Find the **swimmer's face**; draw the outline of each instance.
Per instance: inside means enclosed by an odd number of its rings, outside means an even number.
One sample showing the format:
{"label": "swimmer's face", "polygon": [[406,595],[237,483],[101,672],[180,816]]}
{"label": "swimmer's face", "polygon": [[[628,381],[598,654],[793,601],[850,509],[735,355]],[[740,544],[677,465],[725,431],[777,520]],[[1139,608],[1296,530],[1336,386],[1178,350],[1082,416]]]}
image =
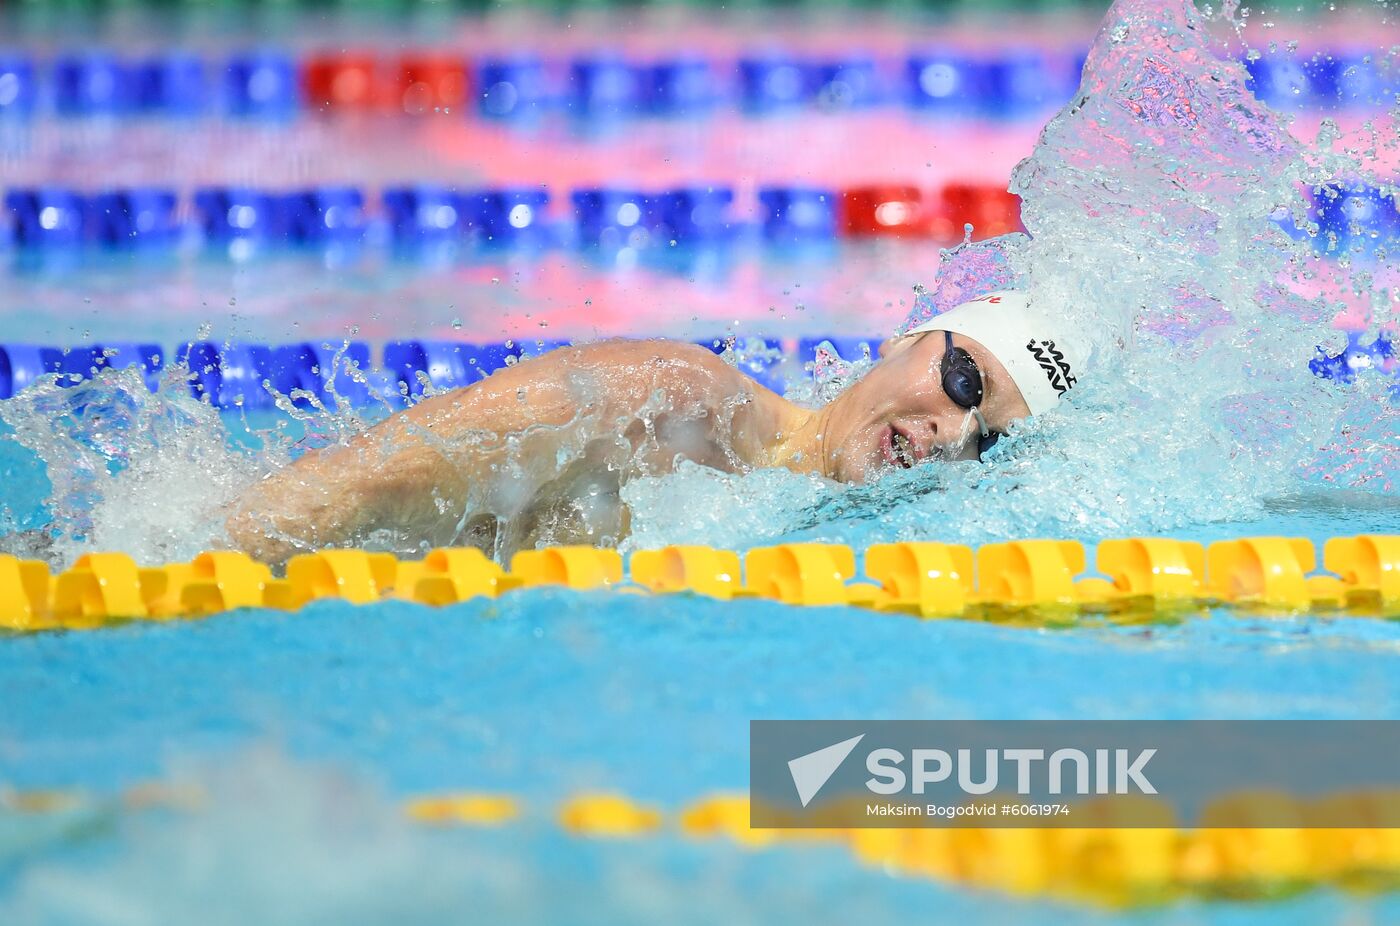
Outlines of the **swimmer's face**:
{"label": "swimmer's face", "polygon": [[[861,482],[882,468],[907,467],[931,459],[954,460],[976,459],[980,430],[974,415],[955,404],[942,387],[940,363],[946,350],[943,332],[931,332],[892,339],[881,346],[882,359],[858,382],[839,396],[829,407],[822,440],[825,473],[845,482]],[[977,342],[956,334],[952,342],[969,353],[982,375],[984,393],[980,409],[990,430],[1001,434],[1013,421],[1029,416],[1029,409],[1006,369]]]}

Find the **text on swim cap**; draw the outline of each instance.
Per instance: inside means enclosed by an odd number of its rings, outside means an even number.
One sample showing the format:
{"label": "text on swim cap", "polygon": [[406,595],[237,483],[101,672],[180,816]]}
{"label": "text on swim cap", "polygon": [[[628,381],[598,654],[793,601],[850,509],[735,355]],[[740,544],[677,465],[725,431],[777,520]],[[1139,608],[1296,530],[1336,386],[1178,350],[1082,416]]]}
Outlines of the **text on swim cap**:
{"label": "text on swim cap", "polygon": [[1033,338],[1027,342],[1026,348],[1045,372],[1049,383],[1058,395],[1062,395],[1078,381],[1071,373],[1071,369],[1062,352],[1056,350],[1054,340],[1037,341]]}

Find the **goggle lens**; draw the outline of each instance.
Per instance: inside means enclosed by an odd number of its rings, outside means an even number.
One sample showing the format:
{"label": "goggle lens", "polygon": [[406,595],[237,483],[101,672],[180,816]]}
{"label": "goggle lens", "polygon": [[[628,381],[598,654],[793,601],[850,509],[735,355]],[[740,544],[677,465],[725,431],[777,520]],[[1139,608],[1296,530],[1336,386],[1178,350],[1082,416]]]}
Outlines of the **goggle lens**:
{"label": "goggle lens", "polygon": [[983,385],[979,371],[970,357],[960,349],[954,349],[960,355],[945,363],[942,379],[943,388],[953,402],[964,409],[969,409],[981,404],[983,393]]}
{"label": "goggle lens", "polygon": [[952,333],[945,331],[945,351],[941,363],[941,375],[943,388],[951,400],[961,408],[970,409],[980,405],[983,397],[984,390],[982,377],[976,363],[966,350],[953,346]]}
{"label": "goggle lens", "polygon": [[983,380],[977,364],[966,350],[954,346],[951,332],[945,331],[945,351],[941,364],[941,378],[944,391],[957,406],[975,413],[982,432],[978,442],[978,459],[995,444],[1001,435],[988,429],[978,409],[982,403],[984,392]]}

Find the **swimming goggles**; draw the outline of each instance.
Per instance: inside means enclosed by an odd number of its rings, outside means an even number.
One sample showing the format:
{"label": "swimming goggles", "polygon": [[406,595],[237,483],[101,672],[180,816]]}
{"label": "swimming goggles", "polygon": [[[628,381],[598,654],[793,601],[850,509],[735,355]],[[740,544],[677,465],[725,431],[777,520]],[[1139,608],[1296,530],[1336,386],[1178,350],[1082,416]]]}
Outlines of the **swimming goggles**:
{"label": "swimming goggles", "polygon": [[979,425],[978,458],[995,444],[1001,435],[990,430],[979,408],[984,396],[983,378],[977,364],[966,350],[953,346],[953,333],[945,330],[945,352],[940,363],[941,380],[944,391],[957,406],[971,412]]}

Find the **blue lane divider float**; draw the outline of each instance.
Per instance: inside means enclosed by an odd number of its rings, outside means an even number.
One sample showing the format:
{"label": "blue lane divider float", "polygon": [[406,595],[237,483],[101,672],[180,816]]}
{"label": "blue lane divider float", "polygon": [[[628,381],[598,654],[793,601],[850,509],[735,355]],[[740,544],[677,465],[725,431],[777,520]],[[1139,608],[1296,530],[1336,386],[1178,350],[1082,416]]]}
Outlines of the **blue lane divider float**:
{"label": "blue lane divider float", "polygon": [[32,189],[13,189],[5,195],[5,206],[10,218],[14,240],[21,246],[36,249],[75,247],[83,242],[84,212],[84,199],[72,190],[50,187]]}
{"label": "blue lane divider float", "polygon": [[0,119],[27,117],[33,113],[37,100],[37,83],[33,62],[21,55],[0,51]]}
{"label": "blue lane divider float", "polygon": [[[110,117],[136,114],[195,115],[211,108],[212,87],[208,67],[204,59],[190,52],[179,50],[139,60],[126,60],[107,50],[64,54],[53,60],[51,72],[53,108],[59,115],[79,117]],[[33,113],[38,92],[33,63],[20,60],[23,71],[15,71],[27,88],[24,111]],[[258,111],[240,105],[240,94],[230,92],[228,111]],[[12,70],[0,60],[0,84],[4,83],[4,74]],[[266,90],[269,86],[265,75],[255,89]],[[0,92],[0,110],[5,109],[4,94]]]}
{"label": "blue lane divider float", "polygon": [[106,116],[119,115],[135,109],[133,95],[134,85],[131,66],[110,52],[94,51],[65,54],[55,60],[53,65],[54,105],[59,114],[71,116]]}
{"label": "blue lane divider float", "polygon": [[[1369,341],[1363,341],[1363,335],[1348,332],[1346,348],[1334,355],[1329,355],[1319,346],[1316,356],[1309,362],[1309,370],[1321,378],[1343,382],[1353,382],[1360,371],[1383,368],[1386,363],[1397,358],[1397,349],[1394,339],[1383,334],[1378,334]],[[1396,365],[1396,374],[1400,376],[1400,365]]]}
{"label": "blue lane divider float", "polygon": [[193,199],[195,215],[206,240],[222,243],[237,240],[269,240],[283,236],[280,216],[270,193],[242,187],[221,187],[204,189],[196,192]]}
{"label": "blue lane divider float", "polygon": [[1384,108],[1394,105],[1400,89],[1400,67],[1383,65],[1388,52],[1379,49],[1373,53],[1355,52],[1320,52],[1310,55],[1281,51],[1266,54],[1244,62],[1249,77],[1247,85],[1261,101],[1274,108],[1288,110],[1314,109],[1323,110]]}
{"label": "blue lane divider float", "polygon": [[[180,237],[179,199],[172,190],[137,188],[84,195],[69,189],[45,187],[10,190],[3,199],[7,221],[0,221],[18,245],[28,248],[70,248],[89,243],[117,246],[172,243]],[[192,215],[206,242],[221,243],[245,240],[312,246],[358,241],[366,235],[373,217],[364,191],[353,186],[323,186],[291,192],[273,192],[240,187],[198,189],[192,196]],[[477,244],[496,248],[554,244],[556,236],[546,213],[551,194],[543,188],[518,188],[460,192],[445,187],[423,186],[386,189],[380,199],[382,217],[399,243],[473,235]]]}
{"label": "blue lane divider float", "polygon": [[541,116],[550,102],[551,92],[543,60],[537,56],[522,54],[520,55],[484,58],[479,64],[476,72],[477,110],[486,119],[511,121],[528,121]]}
{"label": "blue lane divider float", "polygon": [[693,115],[706,112],[717,106],[729,94],[721,78],[709,60],[699,57],[683,56],[654,64],[646,69],[647,95],[650,111],[657,116],[665,117]]}
{"label": "blue lane divider float", "polygon": [[365,197],[360,189],[349,186],[323,186],[287,194],[274,201],[275,208],[280,208],[282,214],[280,223],[293,243],[308,245],[354,242],[362,238],[366,230]]}
{"label": "blue lane divider float", "polygon": [[44,348],[43,355],[45,360],[70,382],[74,382],[76,378],[87,378],[105,365],[101,348],[93,344],[93,346],[72,348],[65,351],[52,348]]}
{"label": "blue lane divider float", "polygon": [[[1071,97],[1082,69],[1083,51],[1056,52],[1033,48],[1008,48],[989,55],[955,47],[934,47],[880,60],[860,52],[819,59],[776,48],[721,63],[687,54],[660,60],[635,60],[613,54],[586,53],[556,63],[527,51],[481,57],[472,68],[476,98],[472,111],[487,119],[524,122],[559,108],[579,118],[605,120],[622,116],[695,114],[726,102],[758,116],[810,106],[836,110],[898,101],[921,111],[1004,118],[1032,116]],[[93,117],[158,114],[184,116],[210,112],[275,121],[306,110],[302,79],[315,62],[303,62],[282,49],[262,46],[212,60],[178,48],[140,59],[128,59],[106,50],[66,51],[43,63],[19,52],[0,53],[0,116],[35,114],[47,100],[60,116]],[[1387,65],[1384,48],[1368,51],[1270,52],[1245,61],[1251,88],[1267,104],[1284,109],[1375,110],[1393,105],[1400,88],[1400,69]]]}
{"label": "blue lane divider float", "polygon": [[177,360],[189,369],[191,393],[219,409],[265,410],[274,406],[273,397],[263,385],[271,355],[271,348],[259,345],[228,344],[200,341],[183,346],[176,354]]}
{"label": "blue lane divider float", "polygon": [[41,348],[41,358],[47,371],[63,374],[69,384],[91,377],[102,369],[121,369],[134,366],[141,366],[145,384],[153,391],[158,387],[160,374],[163,368],[164,354],[159,345],[124,342],[106,342],[102,344],[67,349]]}
{"label": "blue lane divider float", "polygon": [[800,108],[811,99],[813,82],[806,64],[795,57],[781,52],[742,57],[738,63],[739,81],[742,105],[745,111],[755,114],[767,114]]}
{"label": "blue lane divider float", "polygon": [[1067,71],[1037,48],[1019,48],[1005,51],[985,64],[986,96],[982,103],[983,110],[992,115],[1009,119],[1030,117],[1052,106],[1058,106],[1072,97],[1079,84],[1080,71]]}
{"label": "blue lane divider float", "polygon": [[1395,194],[1366,184],[1328,184],[1313,193],[1313,214],[1317,221],[1319,233],[1314,246],[1320,253],[1373,252],[1382,247],[1393,249],[1400,245],[1400,205]]}
{"label": "blue lane divider float", "polygon": [[759,190],[758,197],[763,214],[762,227],[764,238],[776,244],[798,244],[817,241],[828,241],[836,238],[837,228],[839,194],[834,190],[822,188],[766,187]]}
{"label": "blue lane divider float", "polygon": [[312,344],[311,349],[315,359],[315,366],[313,371],[324,385],[327,406],[338,406],[342,401],[354,407],[362,407],[371,400],[371,387],[369,379],[372,364],[370,346],[360,341],[342,345]]}
{"label": "blue lane divider float", "polygon": [[[276,406],[275,392],[303,408],[317,405],[359,408],[386,402],[397,407],[420,398],[429,388],[440,391],[466,386],[522,359],[537,356],[567,345],[566,341],[535,339],[489,343],[421,339],[389,342],[383,348],[380,365],[375,368],[370,346],[364,343],[324,344],[301,342],[278,345],[200,341],[181,346],[173,356],[188,369],[190,393],[222,410],[264,411]],[[59,383],[68,386],[102,369],[140,366],[147,388],[158,390],[167,357],[158,344],[112,341],[69,349],[18,343],[0,344],[0,399],[8,399],[44,375],[60,374]],[[843,336],[784,339],[740,336],[713,338],[694,342],[720,356],[731,350],[737,367],[766,387],[782,392],[786,378],[813,361],[821,343],[835,348],[837,359],[847,362],[879,357],[880,338]],[[1337,355],[1320,350],[1308,363],[1310,371],[1321,378],[1350,383],[1361,371],[1389,372],[1400,378],[1400,352],[1392,336],[1348,334],[1347,346]]]}
{"label": "blue lane divider float", "polygon": [[658,210],[653,197],[636,190],[595,188],[576,191],[571,195],[579,244],[604,248],[643,245],[657,229]]}
{"label": "blue lane divider float", "polygon": [[228,60],[223,72],[223,96],[226,110],[233,115],[252,118],[281,119],[295,112],[302,103],[296,65],[289,55],[274,49],[260,49],[235,55]]}
{"label": "blue lane divider float", "polygon": [[302,408],[320,405],[333,409],[342,404],[361,408],[371,401],[371,361],[369,345],[359,342],[333,346],[303,342],[271,346],[258,344],[198,342],[183,346],[176,356],[189,369],[191,393],[220,409],[266,410],[275,407],[278,394]]}
{"label": "blue lane divider float", "polygon": [[171,246],[178,237],[180,229],[176,216],[178,197],[173,190],[154,188],[135,188],[99,194],[86,200],[89,237],[105,245],[117,247],[154,247]]}
{"label": "blue lane divider float", "polygon": [[536,356],[565,345],[565,341],[547,340],[477,344],[450,341],[415,340],[391,342],[385,345],[383,359],[385,378],[392,391],[385,397],[415,399],[423,395],[428,387],[444,390],[467,386],[525,357]]}
{"label": "blue lane divider float", "polygon": [[637,246],[653,240],[664,247],[702,247],[732,240],[739,228],[730,214],[735,192],[727,187],[690,187],[651,193],[625,189],[598,188],[575,191],[572,198],[578,242],[591,247]]}
{"label": "blue lane divider float", "polygon": [[[7,240],[24,249],[68,249],[84,246],[161,248],[187,240],[184,224],[187,212],[206,244],[223,245],[239,241],[318,247],[358,242],[378,227],[397,245],[459,240],[493,251],[549,247],[573,240],[589,248],[617,240],[668,248],[706,247],[736,241],[743,228],[730,214],[735,191],[722,186],[643,191],[624,187],[583,189],[572,194],[574,237],[549,215],[550,191],[542,187],[468,190],[430,184],[388,188],[372,199],[357,186],[331,185],[289,192],[218,186],[194,191],[186,211],[175,191],[156,187],[109,190],[90,195],[59,187],[15,188],[5,194],[0,221],[0,245]],[[1335,183],[1320,188],[1312,197],[1311,214],[1320,227],[1314,245],[1321,255],[1395,248],[1400,238],[1400,215],[1395,194],[1363,183]],[[781,245],[828,241],[838,236],[839,191],[806,187],[764,187],[758,191],[763,241]],[[1295,239],[1305,236],[1285,215],[1274,220]],[[633,233],[646,231],[645,242]]]}
{"label": "blue lane divider float", "polygon": [[10,398],[42,376],[59,372],[57,359],[52,355],[58,353],[50,348],[25,344],[0,344],[0,400]]}
{"label": "blue lane divider float", "polygon": [[[264,358],[267,382],[274,391],[287,397],[298,407],[310,407],[319,403],[331,409],[343,403],[353,407],[363,407],[369,400],[371,391],[368,377],[371,362],[369,346],[359,341],[340,346],[304,342],[277,346]],[[351,373],[350,368],[359,372],[358,376]]]}
{"label": "blue lane divider float", "polygon": [[543,245],[550,242],[550,231],[545,212],[551,198],[547,190],[536,187],[500,189],[469,194],[463,198],[483,245],[494,248]]}
{"label": "blue lane divider float", "polygon": [[55,348],[41,348],[41,357],[48,372],[62,373],[69,384],[85,379],[104,369],[122,369],[135,366],[140,366],[146,387],[154,391],[158,388],[160,375],[164,367],[164,352],[159,345],[147,343],[121,342],[105,342],[101,344],[63,350]]}
{"label": "blue lane divider float", "polygon": [[[1400,66],[1396,63],[1392,53],[1379,50],[1373,53],[1343,52],[1335,56],[1336,105],[1341,109],[1362,110],[1386,109],[1395,105],[1400,91]],[[1389,54],[1390,58],[1389,68],[1383,68],[1380,64]]]}
{"label": "blue lane divider float", "polygon": [[575,117],[606,120],[636,115],[643,111],[646,101],[646,87],[645,75],[641,68],[618,56],[602,55],[576,58],[570,63],[566,103]]}
{"label": "blue lane divider float", "polygon": [[917,110],[943,115],[971,116],[976,114],[990,97],[992,83],[987,64],[959,50],[933,48],[914,53],[907,59],[906,70],[908,103]]}
{"label": "blue lane divider float", "polygon": [[705,245],[724,242],[731,239],[736,228],[729,211],[734,199],[734,191],[727,187],[697,187],[664,191],[655,198],[659,214],[658,231],[664,245],[672,242],[680,246]]}
{"label": "blue lane divider float", "polygon": [[160,113],[176,116],[192,116],[204,112],[211,104],[212,88],[209,71],[203,59],[191,52],[176,51],[149,58],[137,64],[132,75],[133,85],[132,94],[137,108],[144,113]]}
{"label": "blue lane divider float", "polygon": [[395,241],[400,244],[419,244],[451,241],[464,237],[473,225],[472,216],[464,197],[455,190],[446,186],[424,184],[386,189],[381,196],[381,202]]}
{"label": "blue lane divider float", "polygon": [[481,345],[456,342],[414,340],[390,342],[384,348],[383,365],[388,381],[398,394],[412,398],[421,397],[428,387],[447,389],[468,385],[507,365],[508,360],[518,356],[502,343]]}
{"label": "blue lane divider float", "polygon": [[889,97],[876,60],[868,56],[852,56],[840,59],[819,61],[810,66],[807,71],[811,98],[824,109],[860,109],[884,103]]}
{"label": "blue lane divider float", "polygon": [[0,344],[0,399],[8,399],[31,384],[42,375],[66,374],[65,382],[72,384],[74,377],[87,378],[95,371],[104,368],[122,368],[138,365],[143,368],[143,379],[152,392],[158,387],[159,377],[164,365],[164,354],[159,345],[121,342],[108,342],[104,344],[66,350],[53,347],[21,344]]}
{"label": "blue lane divider float", "polygon": [[931,47],[911,54],[905,62],[905,100],[916,111],[964,118],[983,117],[1006,119],[1035,118],[1070,99],[1078,86],[1085,58],[1081,53],[1070,57],[1048,54],[1037,48],[1010,48],[990,58],[955,48]]}

